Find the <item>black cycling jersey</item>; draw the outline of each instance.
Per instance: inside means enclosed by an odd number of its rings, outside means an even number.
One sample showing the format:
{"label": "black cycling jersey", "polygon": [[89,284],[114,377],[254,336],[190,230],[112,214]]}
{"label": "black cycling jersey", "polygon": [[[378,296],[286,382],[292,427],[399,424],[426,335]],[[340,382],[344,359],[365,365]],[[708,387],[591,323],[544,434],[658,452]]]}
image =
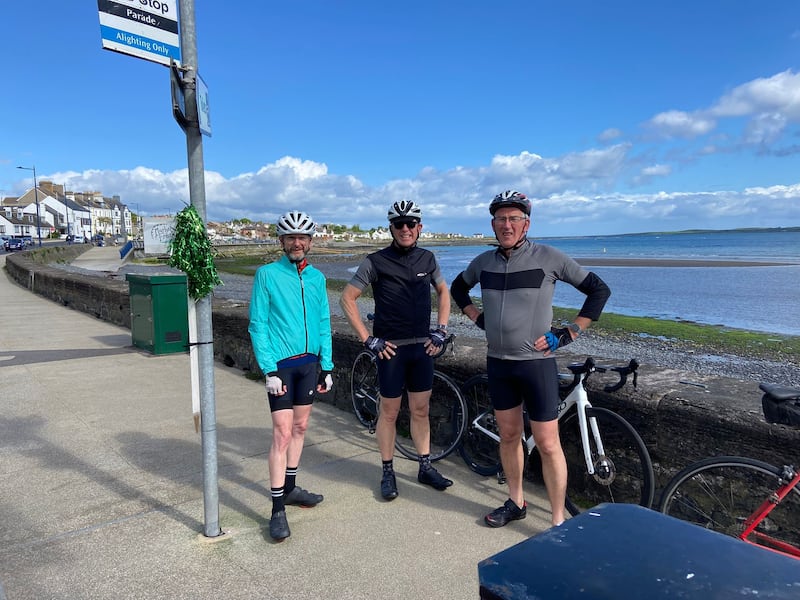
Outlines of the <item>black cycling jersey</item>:
{"label": "black cycling jersey", "polygon": [[362,291],[371,283],[375,302],[375,319],[373,328],[374,336],[389,340],[429,337],[432,305],[431,300],[431,288],[444,281],[434,254],[427,250],[415,246],[406,251],[398,250],[393,244],[388,247],[367,256],[349,283]]}

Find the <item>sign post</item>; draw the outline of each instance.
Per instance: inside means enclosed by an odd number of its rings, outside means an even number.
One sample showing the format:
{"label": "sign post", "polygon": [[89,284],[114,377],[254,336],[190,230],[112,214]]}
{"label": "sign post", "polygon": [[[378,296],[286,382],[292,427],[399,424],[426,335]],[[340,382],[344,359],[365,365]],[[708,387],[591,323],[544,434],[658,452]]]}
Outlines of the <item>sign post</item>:
{"label": "sign post", "polygon": [[[208,90],[199,78],[194,7],[194,0],[98,0],[103,48],[134,56],[170,67],[173,113],[186,135],[190,199],[205,225],[207,223],[202,142],[202,134],[210,135],[210,121],[208,113]],[[194,388],[199,387],[199,404],[203,459],[204,531],[207,537],[219,537],[223,533],[219,524],[219,502],[212,313],[210,294],[196,301],[196,329],[192,329],[195,338],[189,340],[190,348],[194,408]]]}
{"label": "sign post", "polygon": [[178,16],[175,3],[179,0],[121,0],[117,1],[107,0],[98,0],[98,6],[103,48],[166,65],[170,65],[173,60],[180,62],[179,31]]}

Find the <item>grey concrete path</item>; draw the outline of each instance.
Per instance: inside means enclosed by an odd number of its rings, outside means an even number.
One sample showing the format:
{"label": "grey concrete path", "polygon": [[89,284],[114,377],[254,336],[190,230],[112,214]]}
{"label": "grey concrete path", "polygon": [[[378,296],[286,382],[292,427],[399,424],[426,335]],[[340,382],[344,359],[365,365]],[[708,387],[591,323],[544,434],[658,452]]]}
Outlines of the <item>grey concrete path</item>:
{"label": "grey concrete path", "polygon": [[73,266],[91,270],[116,272],[123,264],[119,252],[122,246],[101,246],[103,247],[92,246],[91,248],[75,259],[72,263]]}
{"label": "grey concrete path", "polygon": [[[541,489],[528,489],[529,518],[495,531],[482,525],[482,514],[506,500],[506,489],[469,471],[456,455],[438,465],[456,484],[442,493],[417,484],[415,463],[397,457],[400,498],[387,504],[377,492],[380,469],[375,440],[349,414],[319,402],[314,407],[298,478],[299,485],[325,494],[325,501],[314,509],[287,508],[292,537],[274,544],[267,533],[270,508],[267,458],[271,429],[263,386],[224,366],[215,366],[219,477],[219,513],[224,536],[204,538],[201,439],[193,428],[188,355],[151,356],[131,346],[130,332],[36,296],[0,275],[0,595],[0,599],[257,599],[457,599],[478,597],[477,562],[546,529],[549,515]],[[113,248],[91,248],[89,257],[109,252]]]}

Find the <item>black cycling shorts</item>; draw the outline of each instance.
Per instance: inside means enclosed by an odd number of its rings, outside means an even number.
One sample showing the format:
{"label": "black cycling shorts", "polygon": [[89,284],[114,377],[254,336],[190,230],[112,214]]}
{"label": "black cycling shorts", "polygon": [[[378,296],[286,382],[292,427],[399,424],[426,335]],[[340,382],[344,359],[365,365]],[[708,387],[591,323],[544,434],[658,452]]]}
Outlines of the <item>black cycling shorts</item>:
{"label": "black cycling shorts", "polygon": [[377,363],[380,392],[381,396],[387,398],[401,397],[403,389],[413,392],[431,391],[433,382],[433,358],[426,353],[423,343],[415,343],[407,345],[398,346],[395,350],[396,354],[389,360],[378,358]]}
{"label": "black cycling shorts", "polygon": [[312,405],[318,377],[318,361],[293,366],[283,367],[279,366],[276,376],[280,377],[287,389],[286,393],[280,396],[268,394],[271,413],[278,410],[291,409],[295,406]]}
{"label": "black cycling shorts", "polygon": [[530,419],[539,423],[558,419],[559,391],[558,367],[555,358],[518,361],[506,360],[488,357],[487,362],[488,386],[493,407],[497,410],[505,410],[515,408],[524,402]]}

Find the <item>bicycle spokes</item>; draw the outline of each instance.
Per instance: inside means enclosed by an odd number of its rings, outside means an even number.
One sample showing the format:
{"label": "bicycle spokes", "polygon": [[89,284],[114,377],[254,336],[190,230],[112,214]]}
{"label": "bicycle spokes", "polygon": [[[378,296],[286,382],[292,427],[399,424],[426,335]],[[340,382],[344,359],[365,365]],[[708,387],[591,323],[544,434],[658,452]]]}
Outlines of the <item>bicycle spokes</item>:
{"label": "bicycle spokes", "polygon": [[696,462],[679,473],[666,485],[659,509],[666,514],[715,531],[800,558],[800,491],[793,479],[787,482],[781,469],[756,460],[743,457],[719,457]]}
{"label": "bicycle spokes", "polygon": [[[646,447],[631,425],[616,413],[599,407],[586,407],[585,412],[587,419],[588,447],[584,449],[577,421],[579,417],[576,412],[564,418],[559,430],[568,468],[568,499],[567,506],[572,515],[603,502],[631,503],[649,507],[652,503],[654,488],[652,466]],[[586,453],[590,458],[587,466]]]}

